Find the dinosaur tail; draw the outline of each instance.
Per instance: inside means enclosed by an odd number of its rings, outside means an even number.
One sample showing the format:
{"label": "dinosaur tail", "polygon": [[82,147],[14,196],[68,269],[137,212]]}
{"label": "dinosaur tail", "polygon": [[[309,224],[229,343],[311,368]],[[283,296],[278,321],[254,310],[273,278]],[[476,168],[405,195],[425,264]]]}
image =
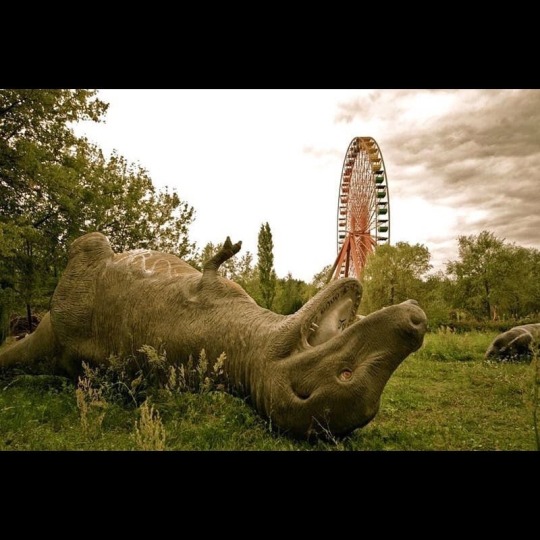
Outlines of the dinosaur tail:
{"label": "dinosaur tail", "polygon": [[30,365],[47,358],[52,359],[55,351],[54,342],[54,337],[50,317],[50,313],[47,313],[33,333],[14,343],[0,348],[0,367],[8,367],[17,364],[26,365]]}

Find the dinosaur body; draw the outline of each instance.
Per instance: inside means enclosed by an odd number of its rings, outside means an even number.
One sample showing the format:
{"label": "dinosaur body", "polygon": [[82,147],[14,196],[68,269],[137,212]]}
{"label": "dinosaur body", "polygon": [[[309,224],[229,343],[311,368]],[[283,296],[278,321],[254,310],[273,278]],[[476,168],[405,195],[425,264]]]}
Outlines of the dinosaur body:
{"label": "dinosaur body", "polygon": [[55,358],[60,369],[73,374],[77,373],[83,361],[95,364],[105,363],[111,354],[119,356],[134,354],[143,345],[165,348],[169,362],[182,363],[205,349],[209,358],[217,358],[222,352],[226,353],[225,371],[232,386],[248,397],[258,412],[284,431],[298,437],[307,437],[323,428],[341,436],[366,424],[376,415],[385,383],[402,361],[421,346],[426,329],[426,316],[414,300],[385,308],[360,319],[355,315],[361,298],[361,284],[354,278],[333,281],[294,314],[286,316],[262,308],[237,284],[218,275],[219,265],[239,251],[241,243],[233,245],[228,238],[221,251],[206,263],[202,273],[173,255],[141,249],[115,255],[105,235],[91,232],[72,243],[67,266],[52,297],[50,312],[43,318],[35,332],[10,346],[0,349],[0,366]]}

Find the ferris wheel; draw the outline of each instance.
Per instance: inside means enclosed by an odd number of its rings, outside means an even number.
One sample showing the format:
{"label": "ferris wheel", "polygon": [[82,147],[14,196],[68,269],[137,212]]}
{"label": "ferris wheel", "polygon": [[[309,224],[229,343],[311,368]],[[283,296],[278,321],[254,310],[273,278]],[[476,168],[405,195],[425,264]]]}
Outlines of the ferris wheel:
{"label": "ferris wheel", "polygon": [[356,137],[350,143],[344,159],[340,181],[337,218],[337,247],[338,255],[330,274],[330,278],[354,277],[359,278],[368,256],[378,245],[390,243],[390,208],[388,184],[382,153],[376,141],[370,137]]}

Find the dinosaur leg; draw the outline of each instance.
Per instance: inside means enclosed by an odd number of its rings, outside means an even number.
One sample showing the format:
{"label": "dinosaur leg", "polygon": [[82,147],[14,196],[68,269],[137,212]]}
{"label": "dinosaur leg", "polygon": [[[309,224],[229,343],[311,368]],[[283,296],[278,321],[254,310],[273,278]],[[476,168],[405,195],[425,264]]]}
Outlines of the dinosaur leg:
{"label": "dinosaur leg", "polygon": [[53,359],[55,351],[53,333],[50,318],[50,313],[47,313],[33,333],[14,343],[0,348],[0,367],[9,367],[16,364],[30,366],[42,360]]}
{"label": "dinosaur leg", "polygon": [[215,273],[222,263],[229,259],[239,252],[241,248],[242,242],[240,241],[233,245],[229,237],[227,237],[225,242],[223,246],[217,254],[215,255],[204,264],[203,270],[205,274],[210,273]]}

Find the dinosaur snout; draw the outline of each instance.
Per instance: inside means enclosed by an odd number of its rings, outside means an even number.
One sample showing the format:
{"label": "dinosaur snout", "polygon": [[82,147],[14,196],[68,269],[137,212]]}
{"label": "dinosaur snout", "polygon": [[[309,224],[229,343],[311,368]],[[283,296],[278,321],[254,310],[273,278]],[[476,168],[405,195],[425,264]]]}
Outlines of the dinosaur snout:
{"label": "dinosaur snout", "polygon": [[417,346],[415,350],[421,346],[425,334],[427,330],[427,318],[423,310],[419,306],[418,302],[414,300],[408,300],[399,305],[404,308],[403,327],[407,335],[417,342]]}

